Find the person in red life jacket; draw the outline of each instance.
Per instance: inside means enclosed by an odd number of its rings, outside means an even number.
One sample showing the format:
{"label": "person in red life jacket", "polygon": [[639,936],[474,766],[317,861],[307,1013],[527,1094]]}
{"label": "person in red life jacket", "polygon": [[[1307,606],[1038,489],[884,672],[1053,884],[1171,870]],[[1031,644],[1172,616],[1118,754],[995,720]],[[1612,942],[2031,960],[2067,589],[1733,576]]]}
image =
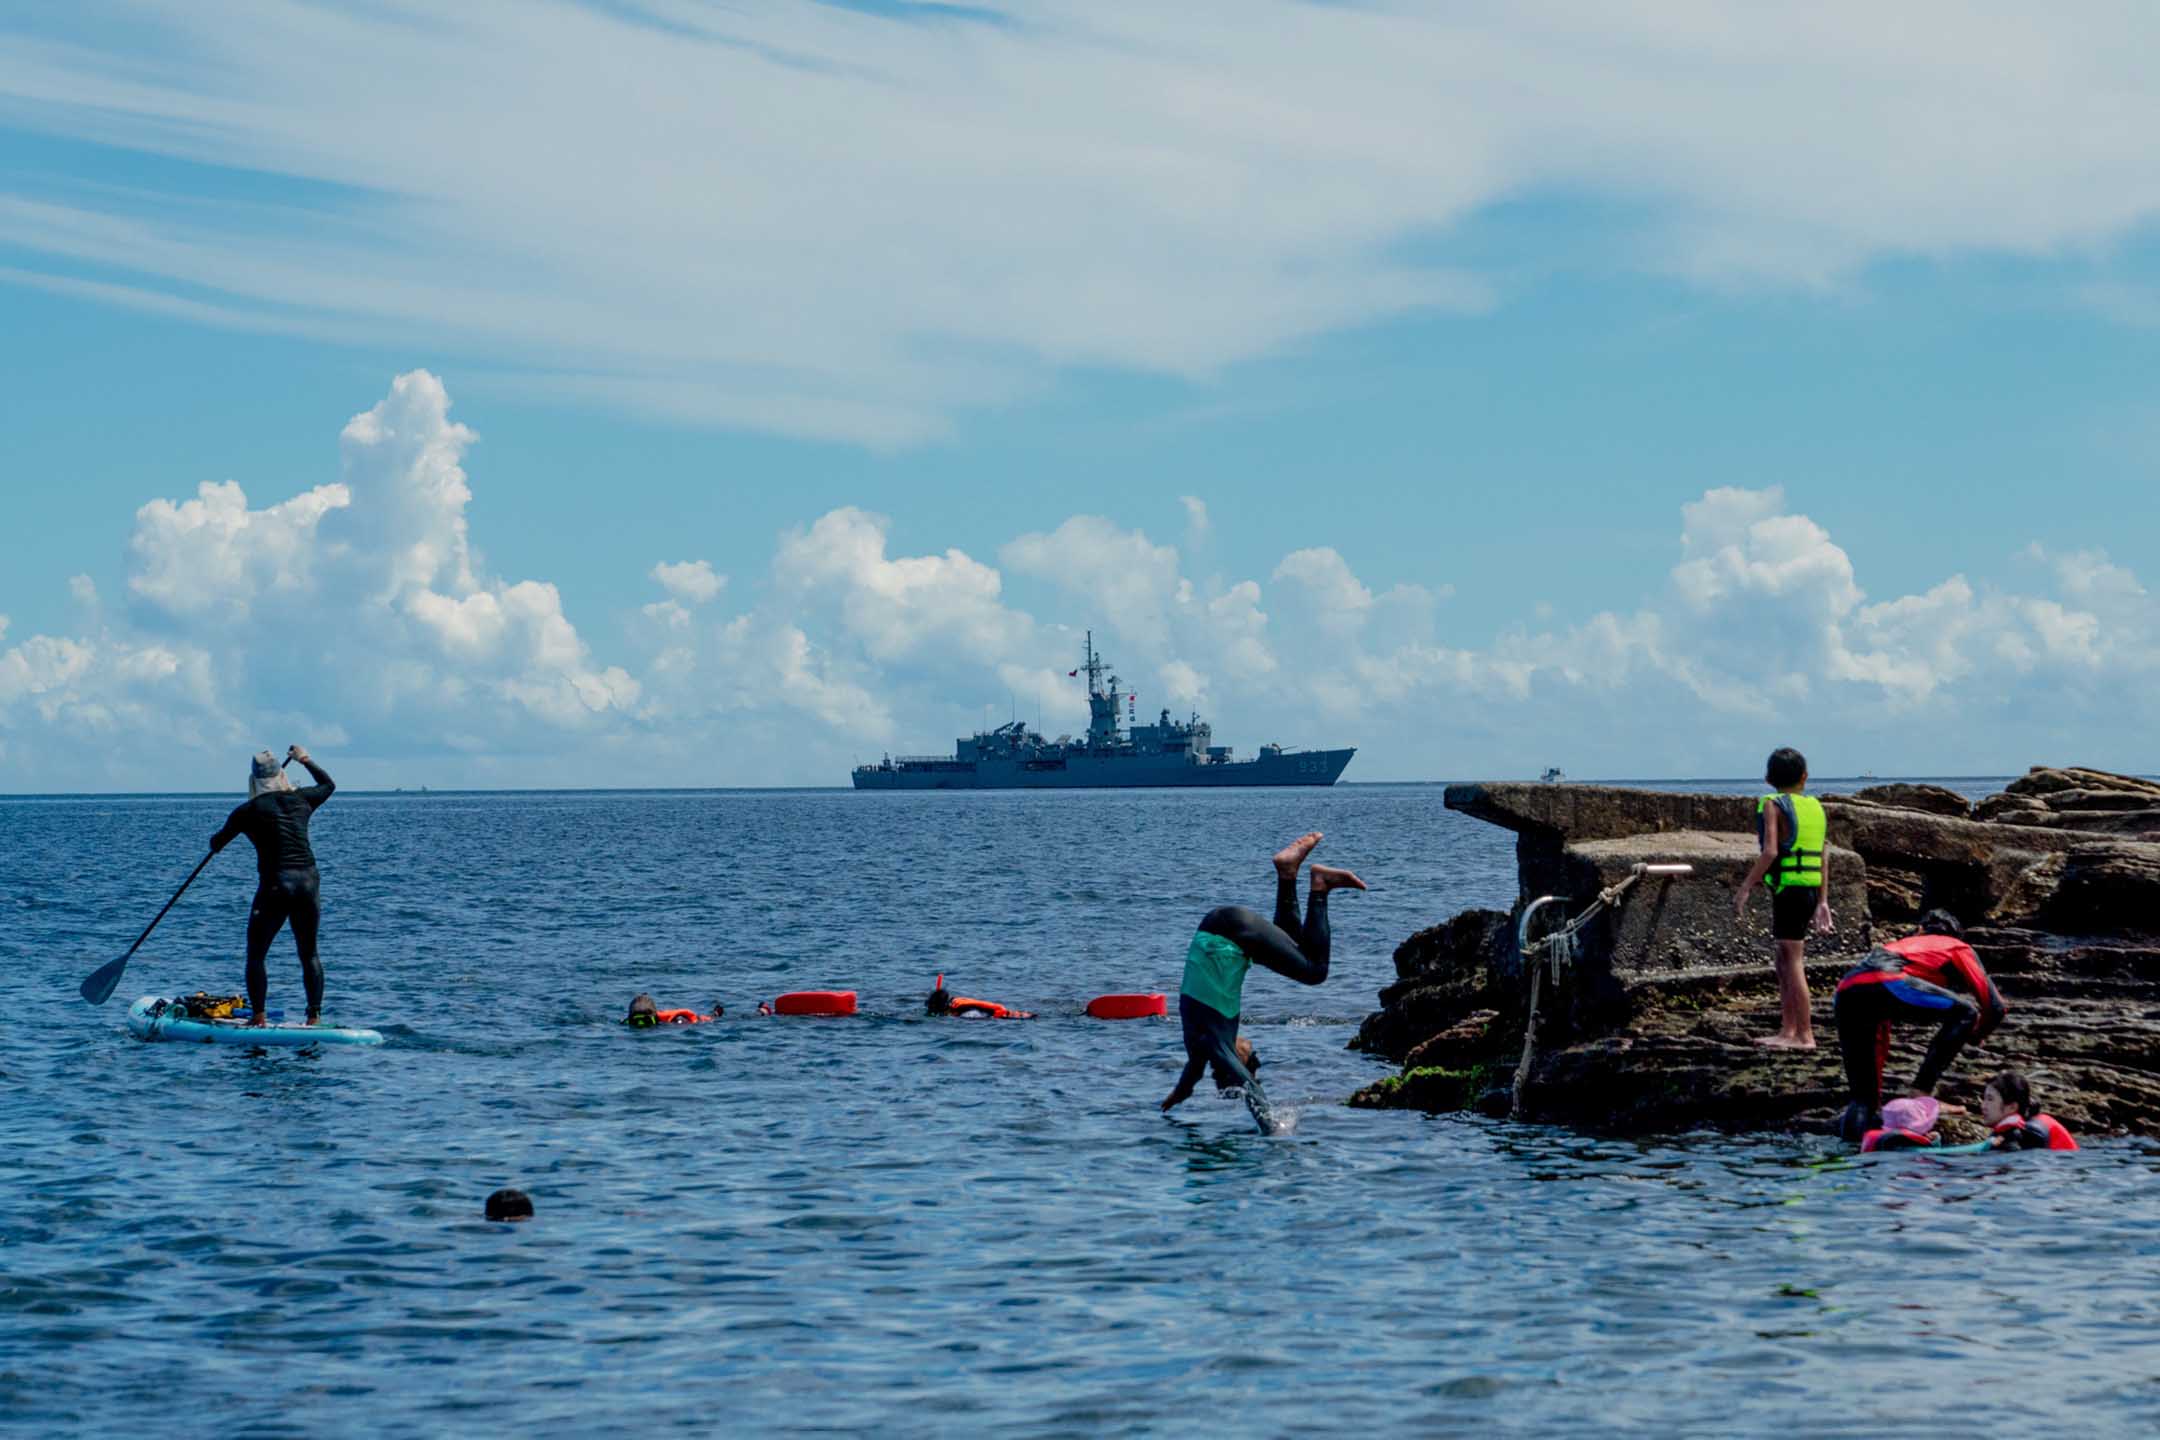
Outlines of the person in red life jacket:
{"label": "person in red life jacket", "polygon": [[1937,1147],[1941,1142],[1935,1128],[1942,1110],[1940,1103],[1931,1096],[1911,1096],[1889,1102],[1882,1107],[1882,1126],[1867,1131],[1862,1138],[1860,1148],[1863,1153]]}
{"label": "person in red life jacket", "polygon": [[1997,1149],[2042,1149],[2075,1152],[2079,1147],[2067,1128],[2055,1118],[2035,1110],[2028,1081],[2020,1071],[2008,1070],[1991,1079],[1983,1089],[1981,1100],[1982,1118],[1992,1131],[1990,1144]]}
{"label": "person in red life jacket", "polygon": [[1966,1045],[1982,1043],[2003,1020],[2007,1008],[1972,948],[1963,941],[1961,924],[1949,912],[1936,908],[1922,917],[1921,933],[1879,946],[1839,981],[1834,1002],[1834,1014],[1851,1100],[1839,1123],[1839,1134],[1854,1140],[1881,1124],[1883,1076],[1892,1023],[1928,1023],[1939,1028],[1911,1085],[1914,1095],[1929,1095],[1949,1065]]}
{"label": "person in red life jacket", "polygon": [[641,993],[633,999],[623,1023],[632,1028],[652,1028],[663,1025],[693,1025],[719,1020],[724,1014],[724,1005],[714,1002],[711,1014],[703,1014],[691,1009],[661,1009],[649,994]]}
{"label": "person in red life jacket", "polygon": [[926,1000],[926,1013],[931,1017],[954,1016],[965,1018],[1024,1019],[1036,1018],[1033,1013],[1016,1010],[992,1001],[951,995],[944,987],[943,976],[939,973],[933,990]]}

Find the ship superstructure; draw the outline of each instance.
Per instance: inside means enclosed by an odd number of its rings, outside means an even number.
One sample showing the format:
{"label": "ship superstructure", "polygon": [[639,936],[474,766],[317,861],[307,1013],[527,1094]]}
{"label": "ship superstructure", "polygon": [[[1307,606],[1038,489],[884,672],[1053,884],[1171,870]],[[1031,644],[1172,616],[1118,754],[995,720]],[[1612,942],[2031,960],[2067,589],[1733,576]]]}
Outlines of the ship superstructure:
{"label": "ship superstructure", "polygon": [[1211,726],[1196,714],[1179,722],[1164,708],[1155,724],[1121,724],[1121,708],[1127,721],[1136,721],[1136,696],[1129,694],[1093,646],[1091,631],[1086,638],[1084,664],[1071,675],[1086,678],[1090,716],[1085,737],[1048,740],[1019,720],[957,741],[952,756],[893,756],[853,770],[856,789],[962,789],[1332,785],[1354,757],[1355,749],[1299,750],[1264,744],[1254,759],[1238,760],[1229,747],[1213,745]]}

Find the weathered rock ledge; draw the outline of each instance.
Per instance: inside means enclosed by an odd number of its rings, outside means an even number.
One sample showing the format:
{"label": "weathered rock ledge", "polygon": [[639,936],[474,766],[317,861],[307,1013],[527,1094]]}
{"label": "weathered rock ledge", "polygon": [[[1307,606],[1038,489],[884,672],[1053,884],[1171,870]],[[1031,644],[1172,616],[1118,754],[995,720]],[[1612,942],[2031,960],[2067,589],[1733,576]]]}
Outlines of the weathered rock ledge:
{"label": "weathered rock ledge", "polygon": [[[1809,971],[1819,1049],[1807,1055],[1765,1051],[1751,1042],[1776,1027],[1766,903],[1735,923],[1731,896],[1754,854],[1752,798],[1575,785],[1483,784],[1449,786],[1446,805],[1516,832],[1520,895],[1513,912],[1468,911],[1410,937],[1395,951],[1397,977],[1352,1044],[1399,1062],[1403,1072],[1358,1093],[1352,1104],[1437,1110],[1471,1109],[1624,1134],[1688,1128],[1826,1129],[1845,1099],[1829,1004],[1836,980],[1875,940],[1908,933],[1921,911],[1940,905],[1958,914],[2011,1010],[1987,1046],[1965,1052],[1938,1093],[1974,1107],[1985,1076],[2008,1065],[2028,1070],[2042,1102],[2079,1132],[2160,1134],[2160,783],[2089,770],[2039,768],[1976,805],[1938,786],[1886,785],[1826,800],[1832,846],[1828,866],[1837,933],[1810,940]],[[1543,995],[1536,1047],[1516,1093],[1530,983],[1515,947],[1515,921],[1530,898],[1563,895],[1572,916],[1641,862],[1692,863],[1691,877],[1642,880],[1583,932],[1581,954],[1563,982]],[[1892,1084],[1913,1072],[1928,1035],[1899,1030],[1888,1073]],[[1949,1121],[1949,1138],[1978,1136],[1975,1121]]]}

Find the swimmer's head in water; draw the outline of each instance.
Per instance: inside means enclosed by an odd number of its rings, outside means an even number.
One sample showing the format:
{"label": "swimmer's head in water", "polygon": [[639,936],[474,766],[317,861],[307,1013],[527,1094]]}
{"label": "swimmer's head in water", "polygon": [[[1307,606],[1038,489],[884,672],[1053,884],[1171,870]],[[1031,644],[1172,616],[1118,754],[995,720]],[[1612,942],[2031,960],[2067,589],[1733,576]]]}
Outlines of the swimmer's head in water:
{"label": "swimmer's head in water", "polygon": [[1991,1128],[2013,1114],[2023,1118],[2034,1114],[2029,1083],[2021,1071],[2007,1070],[1989,1080],[1981,1093],[1982,1118]]}
{"label": "swimmer's head in water", "polygon": [[533,1218],[535,1211],[531,1198],[523,1191],[513,1188],[504,1188],[490,1194],[485,1203],[484,1213],[487,1220],[501,1222],[520,1221]]}
{"label": "swimmer's head in water", "polygon": [[933,990],[926,999],[926,1013],[931,1016],[942,1016],[950,1013],[952,1007],[950,994],[943,985],[943,976],[939,973]]}
{"label": "swimmer's head in water", "polygon": [[650,1027],[658,1024],[658,1007],[652,996],[641,992],[631,1001],[624,1023],[634,1028]]}
{"label": "swimmer's head in water", "polygon": [[1964,934],[1962,925],[1955,915],[1945,909],[1937,908],[1927,911],[1921,918],[1920,933],[1962,939]]}

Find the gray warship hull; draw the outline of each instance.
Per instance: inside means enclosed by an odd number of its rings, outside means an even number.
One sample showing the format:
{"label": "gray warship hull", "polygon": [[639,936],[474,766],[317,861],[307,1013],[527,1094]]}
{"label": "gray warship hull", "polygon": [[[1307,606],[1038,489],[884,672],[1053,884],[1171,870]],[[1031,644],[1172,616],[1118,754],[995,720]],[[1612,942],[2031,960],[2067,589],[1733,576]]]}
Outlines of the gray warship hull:
{"label": "gray warship hull", "polygon": [[1199,762],[1183,755],[1077,754],[1052,759],[985,756],[978,758],[909,758],[856,769],[852,777],[857,790],[953,790],[1149,788],[1237,786],[1330,786],[1338,780],[1355,754],[1355,748],[1331,750],[1289,751],[1244,761]]}
{"label": "gray warship hull", "polygon": [[1354,748],[1299,751],[1268,743],[1252,759],[1237,759],[1230,748],[1213,745],[1212,727],[1196,714],[1181,722],[1164,709],[1153,724],[1137,723],[1137,695],[1126,691],[1093,646],[1089,633],[1082,666],[1068,673],[1072,679],[1085,675],[1090,722],[1083,739],[1065,735],[1050,741],[1019,721],[956,740],[952,755],[888,756],[876,764],[856,766],[852,779],[857,790],[1079,789],[1244,786],[1329,786],[1336,782],[1355,754]]}

